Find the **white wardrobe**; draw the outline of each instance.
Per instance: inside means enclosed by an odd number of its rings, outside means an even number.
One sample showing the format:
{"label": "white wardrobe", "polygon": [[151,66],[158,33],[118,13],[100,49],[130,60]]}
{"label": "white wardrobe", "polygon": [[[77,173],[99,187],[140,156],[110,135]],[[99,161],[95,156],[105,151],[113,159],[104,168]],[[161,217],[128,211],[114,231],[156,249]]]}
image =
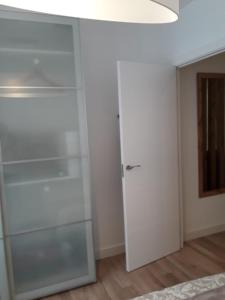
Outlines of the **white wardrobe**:
{"label": "white wardrobe", "polygon": [[34,299],[95,281],[95,263],[93,246],[88,144],[83,84],[80,63],[78,23],[73,19],[61,18],[28,13],[0,12],[0,157],[0,206],[1,210],[0,227],[0,300],[19,300]]}

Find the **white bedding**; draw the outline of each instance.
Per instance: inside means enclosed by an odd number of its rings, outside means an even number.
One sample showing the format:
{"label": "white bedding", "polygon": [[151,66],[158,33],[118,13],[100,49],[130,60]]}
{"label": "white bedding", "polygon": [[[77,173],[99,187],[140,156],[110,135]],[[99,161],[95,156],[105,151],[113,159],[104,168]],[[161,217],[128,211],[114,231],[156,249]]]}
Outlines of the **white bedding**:
{"label": "white bedding", "polygon": [[220,287],[225,286],[225,273],[215,275],[206,277],[192,281],[183,283],[157,292],[153,292],[143,296],[133,299],[134,300],[178,300],[189,299],[195,296],[199,295],[203,293]]}

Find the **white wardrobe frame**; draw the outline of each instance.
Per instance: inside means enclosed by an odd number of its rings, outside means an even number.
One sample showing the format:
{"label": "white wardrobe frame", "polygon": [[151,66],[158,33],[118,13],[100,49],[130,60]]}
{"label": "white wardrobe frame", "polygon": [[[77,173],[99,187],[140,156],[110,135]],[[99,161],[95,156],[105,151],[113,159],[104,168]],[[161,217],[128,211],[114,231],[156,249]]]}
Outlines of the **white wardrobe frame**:
{"label": "white wardrobe frame", "polygon": [[[81,148],[84,144],[86,156],[85,170],[87,171],[84,183],[85,199],[92,199],[90,177],[90,160],[88,140],[88,134],[86,112],[85,90],[84,77],[81,65],[82,65],[82,60],[80,40],[79,19],[51,15],[31,12],[13,9],[12,10],[7,8],[4,9],[0,8],[0,19],[16,20],[46,23],[51,23],[72,26],[73,30],[74,57],[75,67],[76,85],[80,88],[77,92],[77,99],[83,103],[79,107],[79,116],[82,115],[83,119],[79,118],[81,137],[82,137]],[[17,295],[13,293],[14,289],[14,282],[12,270],[11,252],[10,247],[7,241],[3,239],[3,245],[5,248],[6,263],[7,267],[6,274],[9,283],[4,282],[4,286],[6,293],[3,295],[9,295],[9,299],[1,299],[4,300],[15,300],[34,299],[53,294],[52,293],[53,288],[55,293],[60,292],[87,284],[87,279],[89,276],[82,277],[77,279],[51,285],[50,287],[45,287],[29,292],[27,292]],[[93,282],[96,281],[96,269],[95,262],[92,258],[92,247],[95,253],[94,243],[93,222],[93,218],[92,219],[92,234],[89,234],[87,229],[87,249],[89,270],[94,270],[90,273],[93,278]],[[88,216],[88,210],[93,217],[92,204],[86,201],[85,205],[86,209],[85,210]],[[5,225],[4,214],[2,211],[2,217],[3,237],[4,239],[4,223]],[[92,243],[89,248],[88,243]],[[1,210],[5,210],[3,206]]]}

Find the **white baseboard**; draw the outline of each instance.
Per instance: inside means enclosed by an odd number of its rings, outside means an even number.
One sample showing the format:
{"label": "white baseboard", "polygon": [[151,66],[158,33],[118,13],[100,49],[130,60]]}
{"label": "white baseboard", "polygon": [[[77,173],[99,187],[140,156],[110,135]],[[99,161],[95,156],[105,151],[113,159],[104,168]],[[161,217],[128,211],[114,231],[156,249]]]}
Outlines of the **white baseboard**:
{"label": "white baseboard", "polygon": [[[222,225],[211,226],[213,227],[208,227],[203,229],[197,230],[190,232],[186,232],[184,235],[184,240],[187,241],[202,237],[213,234],[225,231],[225,224],[220,224]],[[110,257],[121,254],[125,252],[125,247],[124,243],[120,243],[120,244],[113,245],[108,247],[97,249],[96,250],[96,258],[97,260],[105,258]]]}
{"label": "white baseboard", "polygon": [[101,248],[96,250],[96,259],[101,259],[105,258],[110,257],[121,254],[125,252],[125,247],[123,243],[121,243],[119,244],[113,245],[109,247]]}
{"label": "white baseboard", "polygon": [[224,231],[225,231],[225,224],[220,224],[222,225],[218,225],[202,229],[190,232],[185,233],[184,236],[185,241],[187,241],[202,237],[213,234],[218,233]]}

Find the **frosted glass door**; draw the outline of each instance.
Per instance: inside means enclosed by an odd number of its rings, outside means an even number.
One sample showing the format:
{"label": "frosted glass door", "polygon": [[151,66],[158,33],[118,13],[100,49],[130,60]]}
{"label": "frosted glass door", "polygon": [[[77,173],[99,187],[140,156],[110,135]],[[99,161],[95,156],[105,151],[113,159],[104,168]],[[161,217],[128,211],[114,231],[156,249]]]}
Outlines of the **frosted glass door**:
{"label": "frosted glass door", "polygon": [[2,182],[2,193],[1,198],[4,216],[4,228],[9,260],[9,275],[13,289],[12,293],[16,300],[33,299],[95,281],[95,271],[92,235],[92,220],[90,200],[89,165],[85,108],[78,57],[79,47],[76,36],[77,32],[77,23],[65,24],[34,22],[29,21],[0,19],[0,63],[0,158]]}

